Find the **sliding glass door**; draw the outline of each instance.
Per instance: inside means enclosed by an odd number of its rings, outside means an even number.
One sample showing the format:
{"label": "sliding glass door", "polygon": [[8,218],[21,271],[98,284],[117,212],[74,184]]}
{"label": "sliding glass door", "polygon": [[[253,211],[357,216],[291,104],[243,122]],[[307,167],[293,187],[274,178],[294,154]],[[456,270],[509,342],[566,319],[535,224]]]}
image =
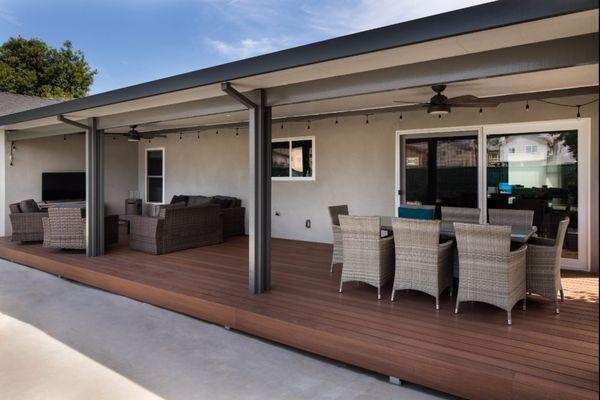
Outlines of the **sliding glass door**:
{"label": "sliding glass door", "polygon": [[422,135],[408,136],[403,139],[401,152],[402,156],[403,174],[402,203],[429,205],[436,205],[436,212],[439,216],[439,207],[446,206],[478,207],[478,147],[478,136],[476,132],[446,133],[440,133],[434,136],[428,135]]}
{"label": "sliding glass door", "polygon": [[538,237],[555,238],[560,220],[568,217],[570,221],[562,252],[562,267],[574,269],[589,269],[589,227],[588,222],[589,198],[589,145],[590,119],[573,120],[489,125],[467,128],[463,127],[413,131],[399,131],[397,138],[397,198],[396,205],[405,204],[436,205],[436,218],[441,206],[476,207],[482,208],[482,222],[487,222],[487,210],[492,208],[533,210]]}

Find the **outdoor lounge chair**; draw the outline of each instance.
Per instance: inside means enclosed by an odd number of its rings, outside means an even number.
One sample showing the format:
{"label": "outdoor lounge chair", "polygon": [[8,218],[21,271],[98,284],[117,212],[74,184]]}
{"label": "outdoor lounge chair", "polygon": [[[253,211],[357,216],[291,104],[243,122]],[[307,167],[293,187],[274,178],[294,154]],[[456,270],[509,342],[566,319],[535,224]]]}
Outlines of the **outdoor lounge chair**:
{"label": "outdoor lounge chair", "polygon": [[497,225],[510,226],[514,229],[530,230],[533,226],[534,210],[506,209],[488,209],[489,223],[493,225]]}
{"label": "outdoor lounge chair", "polygon": [[381,238],[380,217],[364,217],[340,215],[339,218],[343,241],[343,264],[339,292],[342,292],[343,283],[351,281],[363,282],[376,287],[378,291],[378,299],[381,300],[381,287],[392,278],[394,261],[394,240],[392,236]]}
{"label": "outdoor lounge chair", "polygon": [[455,313],[459,313],[459,303],[466,301],[476,301],[494,305],[507,311],[507,324],[512,325],[511,310],[518,301],[523,300],[523,310],[526,310],[526,256],[527,246],[523,245],[517,250],[511,252],[511,228],[507,226],[481,225],[476,224],[454,223],[460,263],[459,284],[456,303]]}
{"label": "outdoor lounge chair", "polygon": [[561,281],[560,266],[562,249],[568,225],[570,221],[568,217],[559,223],[558,231],[555,239],[539,238],[533,238],[528,242],[527,249],[526,287],[528,292],[537,294],[554,301],[556,313],[560,313],[559,301],[556,293],[560,292],[561,301],[565,300]]}
{"label": "outdoor lounge chair", "polygon": [[10,218],[12,230],[11,241],[26,242],[43,241],[44,235],[42,219],[48,217],[48,214],[39,210],[26,210],[22,210],[20,203],[15,203],[9,205],[10,213],[9,219]]}
{"label": "outdoor lounge chair", "polygon": [[130,216],[130,236],[129,245],[131,249],[154,254],[162,254],[192,248],[216,244],[223,242],[223,227],[222,218],[219,207],[215,205],[195,206],[173,206],[160,208],[159,217],[135,216]]}
{"label": "outdoor lounge chair", "polygon": [[333,236],[333,250],[331,262],[330,272],[333,273],[334,265],[343,263],[343,249],[342,234],[339,221],[339,215],[347,215],[349,214],[347,205],[338,205],[336,206],[330,206],[328,207],[331,220],[331,224]]}
{"label": "outdoor lounge chair", "polygon": [[44,235],[43,247],[63,249],[86,250],[86,219],[83,215],[83,209],[79,208],[65,208],[53,207],[48,209],[48,217],[43,219]]}
{"label": "outdoor lounge chair", "polygon": [[453,278],[452,273],[452,239],[440,244],[440,221],[433,221],[398,218],[392,218],[395,247],[395,272],[391,300],[394,301],[395,290],[410,289],[420,291],[435,297],[435,308],[439,311],[439,296],[448,287],[452,293]]}

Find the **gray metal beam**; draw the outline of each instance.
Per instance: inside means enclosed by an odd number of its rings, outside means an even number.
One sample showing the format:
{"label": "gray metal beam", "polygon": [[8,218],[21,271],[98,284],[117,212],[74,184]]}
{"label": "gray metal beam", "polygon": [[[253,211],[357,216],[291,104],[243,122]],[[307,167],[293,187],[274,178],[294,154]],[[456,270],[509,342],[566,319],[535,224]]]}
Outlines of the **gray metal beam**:
{"label": "gray metal beam", "polygon": [[520,46],[465,55],[360,73],[317,80],[272,88],[268,89],[268,105],[274,106],[294,104],[381,92],[427,86],[440,83],[448,83],[550,70],[583,65],[598,64],[598,33],[591,34]]}
{"label": "gray metal beam", "polygon": [[270,289],[271,237],[271,108],[265,105],[265,93],[261,89],[258,103],[255,107],[250,109],[249,122],[249,175],[250,179],[249,230],[249,291],[255,294],[262,293]]}
{"label": "gray metal beam", "polygon": [[73,120],[67,118],[62,115],[57,115],[57,120],[66,124],[71,125],[75,127],[84,130],[88,130],[89,126]]}
{"label": "gray metal beam", "polygon": [[90,118],[86,135],[86,236],[87,240],[86,249],[86,255],[90,257],[104,255],[104,168],[103,164],[104,156],[104,136],[102,131],[98,129],[98,118]]}
{"label": "gray metal beam", "polygon": [[0,126],[78,111],[218,83],[333,60],[475,32],[595,9],[598,9],[598,0],[522,0],[518,1],[499,1],[462,9],[344,36],[204,69],[77,99],[31,110],[0,117]]}

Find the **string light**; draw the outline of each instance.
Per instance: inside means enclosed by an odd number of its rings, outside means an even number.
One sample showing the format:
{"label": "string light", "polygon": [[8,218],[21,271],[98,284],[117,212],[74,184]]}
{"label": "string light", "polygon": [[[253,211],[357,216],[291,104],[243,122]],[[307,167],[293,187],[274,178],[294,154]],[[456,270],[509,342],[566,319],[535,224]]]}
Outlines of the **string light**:
{"label": "string light", "polygon": [[311,129],[310,124],[310,120],[308,120],[307,123],[307,130],[310,130]]}
{"label": "string light", "polygon": [[399,120],[403,120],[403,115],[404,114],[400,113],[399,118]]}
{"label": "string light", "polygon": [[366,117],[365,123],[368,124],[369,124],[369,115],[368,114],[364,116]]}
{"label": "string light", "polygon": [[580,107],[582,106],[578,105],[577,106],[577,116],[576,116],[578,119],[581,118]]}
{"label": "string light", "polygon": [[66,135],[63,135],[63,141],[66,141],[67,140]]}
{"label": "string light", "polygon": [[114,142],[116,140],[116,136],[114,134],[112,138],[113,140]]}
{"label": "string light", "polygon": [[149,138],[148,141],[149,145],[151,142],[151,138]]}
{"label": "string light", "polygon": [[219,133],[218,128],[216,131],[216,135],[220,134]]}
{"label": "string light", "polygon": [[442,115],[440,114],[438,114],[438,119],[441,119],[442,117]]}
{"label": "string light", "polygon": [[335,123],[336,124],[338,124],[338,119],[336,116]]}
{"label": "string light", "polygon": [[182,140],[182,132],[180,132],[179,139],[180,140]]}
{"label": "string light", "polygon": [[198,130],[197,133],[197,139],[200,139],[200,130]]}
{"label": "string light", "polygon": [[525,111],[528,112],[530,111],[530,107],[528,101],[528,99],[526,102]]}
{"label": "string light", "polygon": [[235,134],[237,136],[239,136],[239,129],[240,128],[236,127]]}
{"label": "string light", "polygon": [[560,103],[555,102],[542,99],[540,99],[537,101],[551,105],[563,107],[577,108],[577,112],[576,116],[578,119],[581,118],[581,108],[585,106],[599,101],[598,97],[595,99],[582,104],[575,105]]}
{"label": "string light", "polygon": [[284,129],[284,126],[283,121],[280,126],[280,129]]}
{"label": "string light", "polygon": [[483,110],[481,107],[479,110],[479,115],[482,115],[483,114]]}

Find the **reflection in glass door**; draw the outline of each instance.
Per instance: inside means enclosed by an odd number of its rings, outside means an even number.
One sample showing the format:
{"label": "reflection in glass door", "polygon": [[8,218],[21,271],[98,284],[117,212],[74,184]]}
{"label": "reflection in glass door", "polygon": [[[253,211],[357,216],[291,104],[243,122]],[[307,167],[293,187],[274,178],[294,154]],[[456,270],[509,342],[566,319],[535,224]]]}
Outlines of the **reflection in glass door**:
{"label": "reflection in glass door", "polygon": [[478,136],[474,135],[457,136],[415,137],[405,138],[403,142],[404,189],[402,198],[403,202],[410,204],[436,205],[438,217],[440,206],[478,207]]}
{"label": "reflection in glass door", "polygon": [[527,209],[534,211],[534,224],[537,228],[538,237],[555,238],[559,222],[568,216],[570,221],[563,249],[562,258],[578,259],[578,212],[579,208],[578,189],[578,130],[573,130],[530,133],[496,134],[487,136],[487,208]]}

